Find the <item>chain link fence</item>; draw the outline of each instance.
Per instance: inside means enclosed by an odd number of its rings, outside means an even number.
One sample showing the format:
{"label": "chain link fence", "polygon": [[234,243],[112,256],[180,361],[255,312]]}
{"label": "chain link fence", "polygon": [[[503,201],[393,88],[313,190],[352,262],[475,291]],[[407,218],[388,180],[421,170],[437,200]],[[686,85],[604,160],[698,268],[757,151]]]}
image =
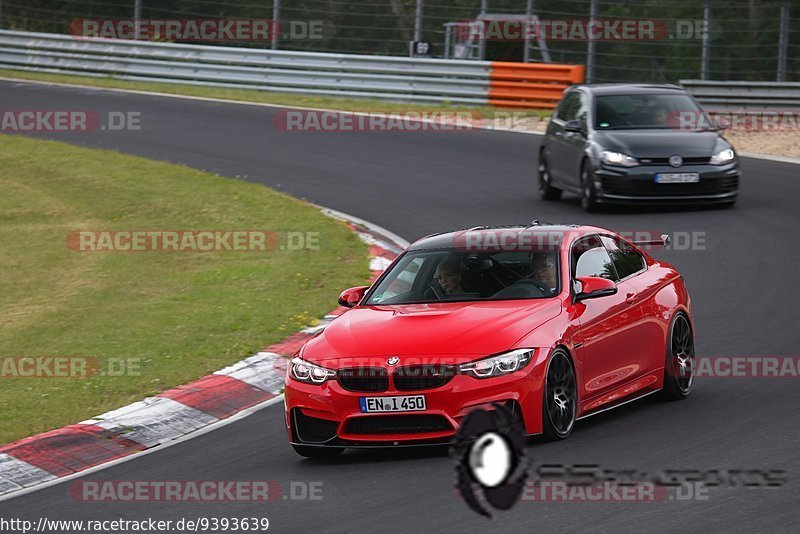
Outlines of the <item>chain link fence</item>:
{"label": "chain link fence", "polygon": [[214,40],[211,44],[274,48],[286,50],[408,56],[411,50],[432,57],[587,64],[587,79],[596,82],[676,82],[681,79],[764,81],[800,81],[800,2],[796,0],[643,0],[635,1],[577,0],[319,0],[0,0],[0,28],[16,30],[67,33],[81,19],[108,20],[148,19],[161,21],[275,19],[280,24],[267,40]]}

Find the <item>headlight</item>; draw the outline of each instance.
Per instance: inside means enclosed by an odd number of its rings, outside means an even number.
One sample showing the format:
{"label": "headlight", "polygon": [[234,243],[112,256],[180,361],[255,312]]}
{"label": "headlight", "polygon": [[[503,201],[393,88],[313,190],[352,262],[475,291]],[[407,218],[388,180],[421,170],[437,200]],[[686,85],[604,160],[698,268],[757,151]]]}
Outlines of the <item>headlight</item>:
{"label": "headlight", "polygon": [[326,381],[336,376],[335,371],[308,362],[296,357],[291,362],[289,373],[292,378],[301,382],[317,384],[321,384]]}
{"label": "headlight", "polygon": [[734,160],[735,156],[733,149],[729,148],[723,150],[712,156],[710,160],[710,164],[717,165],[728,163]]}
{"label": "headlight", "polygon": [[477,378],[488,378],[512,373],[524,367],[529,363],[532,358],[534,349],[518,349],[502,354],[494,356],[473,362],[466,363],[459,366],[459,371]]}
{"label": "headlight", "polygon": [[600,157],[602,163],[609,165],[613,165],[629,167],[640,165],[637,159],[622,153],[610,151],[602,151]]}

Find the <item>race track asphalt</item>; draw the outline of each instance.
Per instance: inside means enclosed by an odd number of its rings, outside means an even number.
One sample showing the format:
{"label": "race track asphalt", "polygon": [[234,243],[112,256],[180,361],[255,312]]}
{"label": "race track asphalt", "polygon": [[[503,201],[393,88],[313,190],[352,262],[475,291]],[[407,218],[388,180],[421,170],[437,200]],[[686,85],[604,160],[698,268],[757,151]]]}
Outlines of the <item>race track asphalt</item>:
{"label": "race track asphalt", "polygon": [[[800,259],[797,233],[800,166],[744,158],[740,202],[735,209],[614,209],[598,214],[584,214],[575,198],[549,204],[538,199],[535,182],[538,136],[499,132],[286,132],[275,129],[272,108],[0,81],[0,109],[70,109],[141,112],[142,131],[35,134],[79,145],[103,148],[178,163],[263,184],[381,225],[409,240],[432,232],[484,224],[524,223],[536,219],[553,222],[588,223],[620,230],[638,229],[704,233],[706,250],[655,251],[653,255],[674,263],[684,275],[693,298],[698,354],[731,356],[798,355],[800,342],[800,286],[795,285]],[[644,400],[579,423],[571,439],[561,443],[532,443],[528,450],[535,464],[596,464],[606,469],[655,473],[669,469],[785,470],[788,483],[780,488],[712,487],[707,499],[648,503],[522,503],[490,520],[475,515],[454,494],[454,463],[440,450],[349,452],[335,461],[304,461],[288,447],[282,421],[282,404],[270,407],[231,425],[153,454],[87,476],[91,480],[276,480],[287,489],[291,483],[322,481],[322,500],[265,503],[80,503],[67,495],[68,482],[0,503],[0,516],[30,519],[179,519],[183,517],[267,517],[276,532],[595,532],[599,531],[772,532],[798,531],[800,488],[797,456],[800,443],[800,389],[796,378],[743,379],[699,378],[688,401],[665,404]]]}

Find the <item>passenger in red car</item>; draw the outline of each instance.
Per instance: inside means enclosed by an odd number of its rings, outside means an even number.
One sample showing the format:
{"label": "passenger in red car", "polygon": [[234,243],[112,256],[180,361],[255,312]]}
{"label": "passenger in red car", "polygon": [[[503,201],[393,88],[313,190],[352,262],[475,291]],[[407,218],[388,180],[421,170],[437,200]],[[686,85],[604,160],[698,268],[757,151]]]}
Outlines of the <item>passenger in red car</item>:
{"label": "passenger in red car", "polygon": [[550,289],[555,289],[558,285],[556,269],[556,259],[554,253],[538,253],[534,255],[533,262],[534,277],[546,284]]}

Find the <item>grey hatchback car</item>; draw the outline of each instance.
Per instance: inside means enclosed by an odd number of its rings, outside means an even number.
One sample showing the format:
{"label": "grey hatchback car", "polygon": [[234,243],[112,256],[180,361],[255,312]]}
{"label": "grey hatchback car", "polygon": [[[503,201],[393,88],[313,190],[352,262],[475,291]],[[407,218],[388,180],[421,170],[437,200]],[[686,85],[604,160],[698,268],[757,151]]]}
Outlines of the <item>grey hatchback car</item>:
{"label": "grey hatchback car", "polygon": [[549,124],[538,155],[538,186],[541,197],[546,200],[558,200],[564,191],[580,194],[582,208],[593,212],[600,204],[651,203],[713,203],[732,207],[737,200],[740,174],[738,157],[731,144],[726,141],[694,98],[676,85],[598,84],[573,86],[566,91]]}

